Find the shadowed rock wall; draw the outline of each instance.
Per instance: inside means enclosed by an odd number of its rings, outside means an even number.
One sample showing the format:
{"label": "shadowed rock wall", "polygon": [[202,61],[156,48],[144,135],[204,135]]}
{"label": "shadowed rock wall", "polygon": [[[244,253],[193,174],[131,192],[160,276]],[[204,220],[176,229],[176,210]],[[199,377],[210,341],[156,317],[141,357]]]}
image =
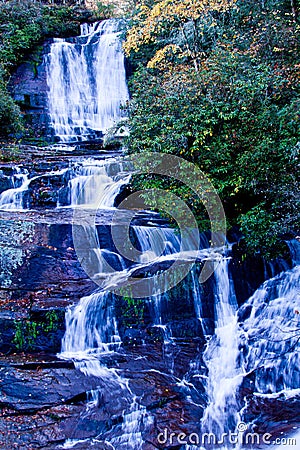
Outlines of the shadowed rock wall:
{"label": "shadowed rock wall", "polygon": [[46,78],[45,58],[50,49],[50,41],[47,41],[44,45],[37,48],[34,54],[30,56],[29,60],[20,65],[12,76],[9,85],[9,89],[14,99],[20,107],[25,119],[26,135],[30,138],[39,138],[42,136],[51,136],[51,131],[49,127],[49,121],[47,93],[48,89]]}

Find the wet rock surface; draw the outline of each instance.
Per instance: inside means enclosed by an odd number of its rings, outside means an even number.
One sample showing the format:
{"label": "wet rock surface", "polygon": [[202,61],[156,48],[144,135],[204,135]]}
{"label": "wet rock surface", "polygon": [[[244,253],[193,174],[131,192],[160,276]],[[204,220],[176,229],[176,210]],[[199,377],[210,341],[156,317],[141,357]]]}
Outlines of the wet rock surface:
{"label": "wet rock surface", "polygon": [[64,332],[64,320],[65,308],[74,302],[78,301],[80,297],[92,292],[97,286],[86,275],[79,262],[72,244],[72,229],[70,224],[54,224],[36,223],[29,221],[24,222],[20,220],[0,220],[0,248],[1,270],[0,303],[0,350],[5,352],[19,350],[48,351],[52,352],[59,351],[61,338]]}
{"label": "wet rock surface", "polygon": [[253,429],[261,435],[269,432],[272,436],[272,440],[277,437],[286,437],[296,428],[300,426],[300,392],[289,398],[283,393],[271,396],[255,394],[252,396],[248,396],[248,403],[244,413],[245,415],[245,420],[250,423],[253,421]]}
{"label": "wet rock surface", "polygon": [[[56,448],[67,439],[97,439],[96,448],[101,448],[106,438],[113,436],[117,438],[121,434],[124,415],[129,414],[131,405],[125,390],[113,376],[108,376],[110,369],[103,369],[103,377],[86,376],[74,367],[72,363],[54,359],[42,359],[41,355],[28,362],[29,354],[26,359],[21,357],[0,358],[1,391],[0,402],[2,413],[0,421],[0,440],[2,449],[21,448]],[[118,375],[127,380],[132,393],[138,397],[139,403],[147,416],[152,417],[152,425],[145,430],[145,449],[157,448],[157,436],[165,427],[177,431],[191,432],[197,430],[203,407],[204,401],[196,391],[190,392],[191,402],[186,397],[187,386],[180,385],[178,375],[184,371],[188,362],[198,350],[197,345],[191,342],[187,345],[177,345],[175,354],[176,362],[171,372],[164,358],[162,346],[139,346],[120,353],[102,357],[102,364],[108,367],[118,368]],[[91,390],[98,388],[98,398],[96,403],[89,403]],[[88,444],[81,443],[77,448],[89,448],[82,446]]]}

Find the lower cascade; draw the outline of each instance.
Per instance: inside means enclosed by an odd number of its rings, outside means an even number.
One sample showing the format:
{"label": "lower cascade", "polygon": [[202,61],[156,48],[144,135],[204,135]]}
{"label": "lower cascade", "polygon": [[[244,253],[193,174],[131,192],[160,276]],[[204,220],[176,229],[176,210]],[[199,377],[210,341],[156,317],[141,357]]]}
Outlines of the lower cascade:
{"label": "lower cascade", "polygon": [[[171,293],[156,294],[155,289],[149,299],[141,299],[139,305],[147,304],[152,318],[152,329],[156,328],[162,332],[162,343],[165,349],[164,357],[165,373],[175,378],[178,386],[191,402],[199,388],[198,380],[200,379],[206,402],[197,406],[203,412],[190,440],[188,434],[183,444],[179,434],[171,436],[166,428],[160,435],[160,443],[167,447],[182,444],[181,449],[245,448],[252,443],[260,445],[263,434],[255,418],[256,403],[262,399],[295,398],[299,395],[299,323],[298,314],[300,265],[296,266],[269,279],[244,303],[239,307],[236,299],[234,285],[230,270],[231,252],[230,247],[219,249],[219,254],[209,249],[208,241],[202,239],[203,249],[199,251],[200,257],[210,258],[215,270],[210,284],[212,291],[214,330],[212,334],[205,324],[207,320],[203,295],[203,288],[200,284],[195,265],[188,280],[183,281],[185,295],[191,295],[195,315],[206,343],[190,363],[190,372],[178,376],[174,370],[179,341],[168,316],[168,305]],[[105,439],[114,449],[145,449],[147,445],[144,437],[154,425],[155,419],[143,404],[143,400],[132,391],[130,380],[105,364],[106,358],[117,358],[127,353],[119,329],[120,318],[115,311],[121,298],[111,291],[111,287],[128,281],[137,267],[140,272],[165,260],[167,255],[180,255],[180,238],[173,229],[132,225],[137,247],[142,251],[139,261],[129,262],[120,255],[117,259],[119,268],[112,274],[107,272],[107,278],[96,292],[87,297],[82,298],[78,305],[69,308],[66,315],[66,331],[62,343],[61,359],[73,359],[77,368],[87,376],[94,376],[106,381],[124,402],[121,424],[117,426],[116,437],[105,431],[96,438]],[[90,395],[91,400],[87,404],[87,414],[99,406],[99,399],[103,395],[101,387]],[[110,249],[98,253],[99,272],[106,270],[102,257],[109,258]],[[294,241],[294,254],[299,243]],[[116,260],[116,254],[112,252],[110,256]],[[128,302],[135,301],[127,297]]]}
{"label": "lower cascade", "polygon": [[[265,280],[246,301],[239,299],[234,268],[234,243],[211,249],[209,233],[203,233],[197,241],[190,229],[182,249],[182,235],[158,214],[147,211],[118,209],[116,205],[131,176],[130,167],[118,156],[107,158],[69,157],[64,165],[48,171],[37,172],[21,165],[14,167],[4,176],[8,189],[0,195],[0,208],[7,214],[34,213],[44,221],[45,207],[32,211],[38,192],[54,191],[51,214],[63,212],[79,221],[74,225],[79,237],[86,234],[89,251],[82,254],[81,264],[89,269],[89,292],[69,303],[65,316],[65,325],[58,360],[62,367],[72,367],[77,394],[64,400],[64,408],[80,408],[68,437],[60,440],[54,448],[109,448],[125,450],[179,449],[193,450],[265,448],[276,441],[276,448],[289,448],[287,444],[297,438],[300,389],[299,352],[299,308],[300,244],[297,238],[286,243],[290,249],[290,265],[264,267]],[[67,236],[70,223],[63,228],[64,249],[57,249],[52,241],[45,246],[45,261],[51,261],[57,252],[66,252],[65,260],[69,265],[73,245]],[[8,257],[1,253],[1,263],[7,274],[28,258],[28,249],[18,253],[15,247]],[[35,247],[34,224],[30,227],[18,223],[14,228],[14,240],[29,238]],[[133,285],[141,280],[151,280],[149,295],[138,298],[130,294]],[[186,277],[168,290],[168,282],[176,280],[182,267],[196,255],[194,263]],[[40,241],[52,229],[48,236],[54,239],[61,225],[40,225]],[[205,261],[213,267],[213,275],[201,284],[198,277]],[[130,252],[126,253],[121,245],[125,235],[115,233],[124,226],[129,234]],[[177,268],[170,278],[158,278],[158,274],[171,270],[176,260]],[[51,316],[44,303],[39,314]],[[121,223],[110,220],[117,210]],[[65,386],[60,377],[57,386]],[[13,278],[4,288],[10,288]],[[32,275],[36,284],[38,275]],[[90,227],[90,217],[95,225]]]}
{"label": "lower cascade", "polygon": [[[298,265],[291,270],[282,273],[264,283],[247,302],[229,316],[227,323],[216,327],[215,335],[211,337],[204,355],[204,359],[208,368],[207,390],[209,402],[202,419],[202,426],[205,431],[213,433],[216,440],[230,431],[235,432],[240,446],[245,442],[246,429],[251,437],[251,424],[248,420],[250,407],[247,395],[241,395],[245,381],[249,379],[253,398],[276,398],[280,396],[290,398],[299,395],[299,318],[298,320],[300,266]],[[224,448],[231,448],[228,443]]]}

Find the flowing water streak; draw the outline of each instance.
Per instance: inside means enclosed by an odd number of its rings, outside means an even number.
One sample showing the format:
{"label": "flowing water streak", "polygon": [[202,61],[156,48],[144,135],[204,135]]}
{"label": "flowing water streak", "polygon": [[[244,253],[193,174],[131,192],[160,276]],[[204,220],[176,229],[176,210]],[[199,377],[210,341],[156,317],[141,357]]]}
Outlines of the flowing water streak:
{"label": "flowing water streak", "polygon": [[235,330],[237,321],[236,316],[237,305],[233,287],[228,271],[229,258],[224,257],[216,262],[215,275],[215,333],[210,340],[203,356],[204,360],[208,369],[208,376],[206,389],[208,397],[208,405],[204,413],[202,421],[202,430],[206,432],[212,432],[219,438],[223,432],[234,429],[239,419],[236,395],[236,390],[242,380],[242,374],[237,366],[238,350],[238,335],[232,330]]}
{"label": "flowing water streak", "polygon": [[64,169],[56,171],[52,171],[44,175],[37,175],[31,178],[30,178],[28,170],[20,167],[14,167],[15,174],[12,175],[12,180],[14,187],[5,191],[0,194],[0,209],[19,211],[18,210],[28,209],[30,201],[29,199],[25,203],[25,196],[29,189],[32,182],[45,176],[49,177],[54,176],[60,176],[65,174],[68,169]]}
{"label": "flowing water streak", "polygon": [[12,183],[13,187],[5,191],[0,194],[0,209],[4,209],[19,210],[23,209],[23,194],[28,188],[30,181],[28,177],[29,173],[28,173],[27,169],[23,169],[17,166],[13,167],[13,174],[11,178]]}
{"label": "flowing water streak", "polygon": [[[110,443],[117,449],[131,450],[138,450],[143,446],[142,431],[152,423],[152,419],[131,391],[127,380],[119,377],[116,371],[109,370],[100,363],[103,355],[118,349],[120,345],[120,338],[118,333],[114,311],[114,295],[107,290],[102,290],[80,300],[79,304],[69,309],[66,315],[66,331],[62,343],[62,350],[61,357],[74,360],[77,368],[87,375],[93,375],[107,379],[117,390],[117,384],[123,385],[123,395],[129,405],[124,411],[121,433],[110,439]],[[139,251],[139,260],[135,262],[140,266],[146,265],[175,254],[179,255],[180,247],[180,239],[173,229],[137,226],[132,226]],[[154,306],[154,326],[161,326],[165,332],[165,341],[170,340],[164,325],[161,308],[162,295],[154,293],[150,301]],[[123,264],[123,271],[114,273],[114,277],[109,282],[113,283],[123,282],[130,275],[132,267],[125,269]],[[95,389],[90,395],[88,408],[97,407],[99,392]],[[105,271],[105,266],[101,267],[101,260],[99,260],[99,272]],[[173,344],[171,342],[165,342],[165,346]],[[98,244],[97,238],[94,243],[95,248]],[[168,347],[165,351],[169,351]]]}
{"label": "flowing water streak", "polygon": [[[121,342],[117,327],[114,311],[114,304],[113,293],[102,291],[81,299],[78,305],[68,310],[66,316],[66,332],[62,342],[62,352],[60,356],[65,359],[73,359],[76,367],[86,375],[98,377],[105,381],[106,386],[126,403],[127,407],[123,411],[123,419],[120,434],[116,433],[117,437],[112,437],[109,441],[115,449],[134,450],[141,449],[143,444],[142,430],[152,423],[152,419],[147,412],[145,407],[138,403],[129,386],[128,380],[119,376],[115,369],[109,369],[101,364],[101,356],[119,349]],[[87,411],[97,407],[101,390],[96,389],[88,394]]]}
{"label": "flowing water streak", "polygon": [[284,272],[265,282],[241,308],[239,313],[242,319],[246,315],[242,325],[245,340],[239,344],[242,346],[243,362],[246,372],[255,372],[255,392],[259,395],[271,395],[281,392],[288,392],[300,388],[299,357],[299,334],[300,322],[299,317],[300,283],[300,264],[289,271]]}
{"label": "flowing water streak", "polygon": [[113,207],[116,196],[119,192],[122,186],[128,184],[131,175],[123,171],[122,161],[118,161],[112,158],[105,161],[87,158],[78,163],[74,168],[74,177],[69,181],[69,185],[72,207],[83,207],[95,209]]}
{"label": "flowing water streak", "polygon": [[[119,345],[120,339],[118,334],[114,311],[114,295],[108,290],[102,290],[80,300],[79,304],[67,311],[66,318],[66,332],[62,342],[62,351],[65,356],[87,352],[91,354],[95,351],[106,352],[115,347]],[[162,247],[159,243],[159,239],[163,239],[163,247],[168,255],[172,250],[177,250],[180,245],[179,241],[173,230],[167,228],[158,230],[152,227],[134,227],[140,248],[144,251],[149,251],[149,246],[152,245],[151,256],[151,260],[156,259],[160,256]],[[121,265],[124,270],[120,272],[114,272],[114,278],[110,281],[116,284],[119,277],[122,282],[126,274],[130,274],[130,269],[125,269],[124,263],[121,259]],[[160,325],[162,320],[159,307],[156,303],[155,310],[155,324]],[[105,263],[104,259],[99,258],[97,262],[99,274],[105,272]],[[109,253],[115,253],[102,250],[100,255],[103,257]],[[95,249],[99,243],[96,235],[94,243]],[[144,258],[141,253],[141,260]],[[169,245],[164,245],[167,241]],[[171,238],[174,240],[170,243]]]}
{"label": "flowing water streak", "polygon": [[[31,177],[27,169],[17,166],[13,168],[13,175],[10,177],[13,187],[4,191],[0,195],[0,209],[11,210],[17,211],[30,208],[30,197],[29,193],[31,183],[36,180],[45,178],[49,180],[52,177],[61,177],[62,186],[65,183],[64,178],[69,178],[68,187],[70,194],[70,207],[83,206],[96,209],[113,207],[116,195],[119,193],[121,188],[129,182],[130,176],[129,172],[124,172],[122,162],[111,158],[105,161],[88,158],[82,160],[78,160],[70,163],[70,167],[55,171],[47,172],[43,174]],[[58,197],[57,206],[61,208],[60,199],[60,194],[58,191]]]}
{"label": "flowing water streak", "polygon": [[[140,257],[140,262],[145,263],[157,260],[162,256],[178,254],[180,252],[181,244],[180,234],[179,236],[174,229],[170,228],[144,227],[140,226],[135,226],[134,228],[142,253]],[[162,330],[163,340],[163,344],[162,348],[164,361],[169,372],[173,373],[174,369],[175,347],[175,343],[172,334],[172,330],[170,325],[166,324],[163,315],[162,307],[165,295],[159,292],[159,286],[154,286],[153,294],[149,299],[150,306],[152,307],[154,320],[153,326]]]}
{"label": "flowing water streak", "polygon": [[47,81],[48,85],[48,100],[51,123],[55,135],[59,137],[62,142],[72,142],[89,140],[100,136],[121,119],[122,115],[120,105],[129,100],[123,54],[118,31],[119,21],[110,19],[97,24],[81,26],[81,36],[70,39],[55,39],[46,58]]}
{"label": "flowing water streak", "polygon": [[[76,368],[82,371],[85,375],[98,377],[105,381],[106,387],[128,405],[124,410],[120,434],[115,437],[108,439],[113,448],[128,450],[132,449],[137,450],[142,448],[143,441],[140,427],[144,428],[153,422],[144,407],[138,403],[129,386],[128,380],[119,376],[115,369],[109,369],[102,364],[100,360],[104,355],[118,349],[121,343],[113,309],[113,294],[103,291],[81,299],[78,305],[68,310],[66,316],[66,332],[62,342],[62,352],[59,356],[65,359],[73,359]],[[87,413],[94,408],[98,407],[101,388],[88,392]]]}
{"label": "flowing water streak", "polygon": [[[202,432],[214,433],[216,440],[221,439],[222,433],[238,431],[238,424],[243,419],[242,415],[246,407],[238,397],[238,390],[245,376],[252,373],[256,376],[253,387],[255,396],[296,395],[299,391],[300,382],[299,369],[299,317],[298,313],[300,292],[299,288],[300,267],[299,265],[266,281],[242,307],[238,310],[238,314],[234,314],[234,302],[228,302],[228,282],[220,283],[225,273],[224,266],[219,269],[219,286],[223,285],[225,294],[218,298],[223,298],[222,303],[216,304],[217,324],[215,334],[210,341],[204,355],[208,371],[207,391],[209,399],[209,403],[204,413],[202,424]],[[222,318],[218,327],[218,313],[227,318],[227,322]],[[242,434],[239,434],[240,446],[243,442]],[[225,444],[226,450],[233,447]]]}
{"label": "flowing water streak", "polygon": [[[149,263],[159,259],[160,256],[170,255],[178,253],[180,250],[180,237],[172,228],[161,228],[153,227],[135,226],[134,229],[141,249],[140,262],[143,263]],[[154,326],[162,329],[164,338],[164,343],[168,344],[172,342],[172,330],[164,322],[162,315],[162,307],[163,295],[154,290],[153,294],[150,299],[150,304],[153,308]]]}

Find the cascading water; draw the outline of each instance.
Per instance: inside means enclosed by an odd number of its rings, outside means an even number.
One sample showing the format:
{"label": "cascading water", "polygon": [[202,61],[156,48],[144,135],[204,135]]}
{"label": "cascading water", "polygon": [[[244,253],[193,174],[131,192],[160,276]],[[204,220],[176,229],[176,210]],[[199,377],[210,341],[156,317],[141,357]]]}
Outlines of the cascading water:
{"label": "cascading water", "polygon": [[[136,267],[146,269],[151,264],[166,261],[170,258],[176,258],[180,255],[181,243],[180,237],[172,228],[162,228],[132,225],[132,230],[139,254],[138,258],[128,267],[125,262],[121,263],[122,271],[109,274],[100,291],[80,300],[78,305],[68,310],[66,317],[66,332],[63,340],[61,357],[74,360],[77,368],[86,374],[101,377],[109,376],[111,383],[126,383],[124,378],[119,379],[115,371],[110,371],[101,364],[101,358],[109,351],[117,351],[121,344],[114,313],[115,295],[109,292],[109,287],[125,283]],[[131,392],[128,383],[127,388],[121,392],[128,401],[129,409],[124,410],[121,434],[117,437],[113,437],[108,441],[117,448],[131,449],[136,450],[142,448],[143,442],[141,430],[143,430],[152,423],[152,418]],[[152,309],[153,326],[161,328],[164,336],[163,351],[165,355],[165,365],[169,373],[173,374],[174,356],[172,345],[171,330],[166,327],[162,309],[163,302],[167,302],[167,296],[158,292],[154,288],[153,295],[147,301]],[[220,303],[228,302],[231,286],[227,275],[227,259],[219,257],[217,268],[217,280],[216,297],[220,298]],[[105,272],[105,265],[103,259],[103,249],[98,253],[95,248],[98,258],[96,271]],[[96,404],[98,395],[95,390],[89,405]],[[194,282],[198,289],[191,295],[196,295],[199,291],[199,279],[194,275]],[[216,256],[207,249],[203,251],[203,257]],[[190,250],[186,250],[186,254],[194,250],[193,238],[190,244]],[[98,238],[94,242],[95,246],[99,245]],[[199,301],[198,297],[194,302],[196,307]],[[222,288],[227,290],[224,296],[222,293]],[[86,179],[85,188],[90,183]],[[224,310],[224,306],[220,309],[219,314]],[[206,239],[204,245],[210,245]]]}
{"label": "cascading water", "polygon": [[236,325],[236,315],[237,305],[235,297],[234,289],[229,277],[228,270],[229,258],[223,258],[215,263],[215,291],[214,295],[215,315],[215,333],[212,337],[203,356],[204,361],[208,369],[208,376],[206,389],[208,397],[208,405],[204,413],[202,421],[202,429],[206,432],[213,432],[218,437],[230,429],[234,428],[238,421],[239,417],[236,396],[236,388],[242,380],[240,372],[237,367],[236,362],[238,355],[238,337],[231,331]]}
{"label": "cascading water", "polygon": [[[166,228],[145,227],[141,226],[135,226],[134,229],[141,251],[140,262],[145,263],[158,259],[159,256],[164,255],[169,255],[177,253],[180,251],[180,237],[174,233],[174,230]],[[162,312],[162,307],[161,303],[163,298],[162,294],[154,292],[149,301],[153,309],[154,326],[162,329],[163,332],[165,345],[169,344],[172,340],[171,333],[172,335],[171,329],[163,323]]]}
{"label": "cascading water", "polygon": [[[200,431],[213,434],[212,442],[222,442],[224,449],[240,448],[244,446],[243,434],[251,424],[240,427],[246,420],[247,403],[238,393],[245,376],[254,375],[253,396],[277,398],[280,394],[292,397],[299,394],[300,381],[299,376],[299,321],[298,317],[300,265],[288,271],[284,272],[265,282],[245,304],[235,313],[236,305],[233,294],[228,289],[228,280],[224,264],[220,272],[217,268],[216,275],[219,280],[217,292],[218,296],[216,306],[216,327],[215,334],[208,343],[204,356],[204,360],[208,369],[207,389],[208,405],[204,413]],[[229,444],[225,437],[222,441],[222,434],[231,432],[235,432],[239,438],[238,442]]]}
{"label": "cascading water", "polygon": [[[96,448],[113,448],[117,450],[147,450],[149,429],[159,430],[157,423],[163,407],[178,420],[177,408],[182,411],[180,421],[189,421],[181,402],[189,402],[198,412],[196,425],[199,438],[204,433],[211,435],[211,442],[181,447],[187,450],[221,448],[229,450],[243,447],[243,433],[239,433],[240,443],[221,442],[223,433],[240,432],[239,425],[242,421],[249,427],[259,421],[251,409],[256,400],[285,398],[291,399],[300,394],[299,361],[299,241],[289,242],[292,260],[295,267],[266,281],[242,307],[238,308],[230,273],[230,248],[211,249],[207,236],[200,243],[201,252],[195,248],[193,237],[182,252],[182,240],[172,228],[156,226],[151,217],[152,226],[131,224],[132,245],[137,244],[138,257],[132,260],[117,253],[118,249],[110,237],[101,240],[101,230],[91,238],[95,246],[91,255],[91,264],[101,287],[68,309],[66,313],[66,329],[62,344],[61,358],[74,361],[75,367],[93,380],[93,389],[86,391],[86,408],[81,417],[91,416],[111,403],[117,403],[112,419],[97,422],[92,439],[66,440],[62,448],[71,448],[79,443]],[[98,24],[81,26],[81,36],[70,40],[56,39],[52,45],[47,61],[49,92],[49,107],[54,134],[64,142],[86,141],[103,133],[121,118],[120,104],[128,99],[123,56],[118,39],[117,22],[110,20]],[[103,209],[103,216],[110,216],[117,195],[131,177],[121,160],[112,158],[104,160],[78,157],[63,169],[35,175],[22,168],[15,167],[10,182],[11,188],[0,194],[0,209],[18,210],[30,207],[31,183],[46,176],[45,185],[54,176],[58,195],[58,207],[71,206],[76,213],[86,209]],[[209,260],[215,267],[214,277],[203,287],[199,282],[199,265],[192,268],[179,293],[160,292],[160,286],[154,284],[150,296],[142,300],[146,304],[149,323],[142,331],[133,350],[122,345],[123,336],[135,339],[138,335],[140,323],[131,333],[130,325],[122,323],[117,313],[117,296],[110,291],[113,286],[125,286],[136,271],[141,277],[161,271],[177,258],[184,262],[192,252],[197,252],[197,261]],[[195,316],[182,323],[195,328],[196,343],[194,352],[180,348],[180,333],[176,334],[177,310],[169,312],[173,305],[178,305],[183,295]],[[162,351],[161,360],[140,350],[136,345],[147,348],[146,334],[154,330],[156,342],[149,345],[148,353]],[[182,351],[186,356],[184,369],[179,372],[175,358]],[[150,383],[139,384],[138,378],[144,369]],[[187,333],[182,340],[192,348],[194,338]],[[158,395],[151,390],[157,379]],[[113,272],[107,270],[108,261],[115,268]],[[148,448],[159,448],[152,433],[154,445]],[[162,378],[150,378],[154,371]],[[134,299],[126,297],[129,307]],[[167,389],[164,384],[166,379],[171,380]],[[105,234],[110,226],[104,221]],[[205,289],[212,291],[205,299]],[[150,392],[141,392],[145,385]],[[104,240],[108,246],[99,248]],[[178,294],[177,303],[171,298]],[[167,394],[175,386],[177,391]],[[191,369],[184,375],[189,363]]]}
{"label": "cascading water", "polygon": [[23,197],[24,192],[27,190],[30,182],[28,171],[25,169],[22,170],[20,167],[13,167],[13,174],[11,177],[13,187],[5,191],[0,194],[0,209],[6,209],[19,210],[24,208]]}
{"label": "cascading water", "polygon": [[[66,331],[62,345],[62,351],[65,356],[74,353],[99,351],[101,353],[113,347],[116,342],[119,345],[120,340],[113,311],[114,305],[114,295],[108,291],[103,290],[82,299],[76,307],[69,309],[66,318]],[[141,260],[146,259],[146,265],[148,262],[148,258],[151,252],[151,261],[156,260],[161,256],[161,249],[166,250],[162,253],[170,254],[172,249],[177,252],[180,246],[180,242],[174,231],[168,228],[159,229],[152,227],[133,226],[133,229],[142,251]],[[114,273],[111,280],[107,279],[103,286],[108,288],[112,282],[113,286],[119,278],[122,282],[130,275],[132,268],[124,269],[125,265],[120,255],[119,258],[123,271]],[[154,302],[154,325],[162,325],[162,320],[158,297],[154,292],[153,297],[149,300]],[[102,250],[97,253],[98,260],[93,263],[97,265],[95,272],[103,273],[105,269],[105,258],[110,252]],[[94,245],[98,245],[97,238]]]}
{"label": "cascading water", "polygon": [[[288,391],[291,396],[298,388],[300,382],[296,368],[299,363],[296,351],[298,342],[297,305],[299,266],[267,281],[242,307],[238,308],[229,271],[229,251],[221,248],[218,253],[209,249],[209,243],[205,241],[199,259],[209,259],[215,267],[213,287],[214,291],[214,335],[210,337],[212,327],[207,326],[202,301],[202,290],[195,268],[191,273],[191,298],[194,303],[195,317],[201,322],[203,334],[208,340],[204,354],[191,364],[189,375],[177,383],[187,389],[193,390],[193,380],[198,376],[205,387],[208,401],[200,426],[201,432],[213,433],[218,441],[224,433],[236,430],[246,410],[244,399],[240,396],[240,388],[246,376],[254,373],[254,396],[275,396]],[[94,267],[95,277],[103,280],[101,288],[69,309],[66,314],[66,331],[62,343],[61,357],[73,360],[77,368],[87,375],[97,377],[104,382],[122,403],[122,421],[117,425],[118,433],[101,435],[114,449],[135,450],[144,448],[143,432],[154,420],[131,389],[129,379],[120,376],[117,370],[107,368],[102,361],[107,357],[123,350],[115,312],[116,296],[109,291],[112,286],[124,286],[136,269],[147,271],[151,264],[160,264],[179,255],[184,260],[180,239],[172,229],[132,225],[131,229],[140,252],[139,257],[131,262],[115,252],[115,248],[99,248],[99,238],[92,237],[95,245],[91,263]],[[102,135],[122,117],[120,105],[128,99],[123,55],[118,37],[118,23],[112,19],[98,24],[81,26],[81,36],[73,39],[55,39],[46,61],[49,91],[49,110],[54,134],[63,142],[85,141]],[[101,161],[87,159],[75,164],[70,170],[68,186],[71,206],[75,208],[111,208],[122,186],[128,182],[130,175],[124,171],[121,163],[114,161],[108,164]],[[151,296],[146,300],[152,313],[152,326],[163,329],[164,341],[163,347],[167,353],[173,343],[172,334],[164,307],[169,298],[154,287]],[[100,387],[87,393],[87,411],[97,408],[104,389]],[[170,364],[165,363],[165,367],[173,375],[174,352],[170,351]],[[114,260],[117,266],[116,271],[107,273],[107,260]],[[195,249],[192,242],[190,248],[185,249],[186,255]],[[186,446],[181,448],[192,449],[204,448],[200,446]],[[234,448],[225,442],[223,448],[229,449]]]}
{"label": "cascading water", "polygon": [[[238,310],[233,287],[229,272],[230,251],[221,248],[218,253],[209,249],[209,242],[205,239],[201,244],[204,248],[198,254],[199,259],[208,260],[215,265],[214,280],[214,302],[215,334],[209,341],[203,357],[208,372],[205,384],[208,401],[201,424],[201,432],[215,433],[218,437],[229,430],[233,430],[243,418],[244,404],[238,393],[246,374],[255,373],[254,396],[275,396],[289,391],[291,395],[297,391],[300,381],[295,374],[299,363],[296,351],[297,337],[297,281],[300,275],[298,266],[268,281]],[[116,437],[110,436],[109,441],[115,448],[136,450],[143,447],[143,431],[152,424],[153,419],[130,388],[128,380],[120,376],[116,370],[107,368],[102,360],[107,355],[121,351],[122,344],[118,329],[115,311],[115,297],[109,290],[110,284],[124,283],[137,267],[144,271],[153,264],[159,264],[176,258],[180,253],[181,239],[172,228],[132,225],[132,233],[140,255],[132,264],[109,248],[96,248],[99,243],[96,238],[95,255],[96,272],[103,280],[103,288],[83,299],[66,313],[66,332],[63,340],[61,357],[74,360],[76,367],[88,376],[95,376],[102,380],[123,399],[123,419]],[[128,182],[130,175],[119,160],[102,161],[88,158],[71,162],[70,166],[63,170],[69,180],[70,199],[73,207],[111,208],[121,187]],[[149,305],[154,326],[163,329],[164,337],[165,367],[169,374],[173,374],[174,357],[172,331],[169,327],[165,306],[168,302],[167,295],[154,291],[152,296],[145,300]],[[191,273],[191,297],[195,307],[195,315],[202,324],[203,334],[208,338],[209,332],[203,319],[202,289],[199,283],[197,272],[193,269]],[[203,360],[199,357],[199,365],[191,366],[192,375],[186,383],[182,380],[183,388],[192,390],[193,377],[199,376],[204,381]],[[88,409],[97,408],[102,392],[100,388],[88,393]],[[16,170],[16,189],[24,190],[25,181],[31,180],[27,173]],[[290,245],[293,259],[296,263],[299,254],[298,241]],[[117,268],[113,274],[106,273],[105,261],[113,261]],[[191,238],[191,246],[179,256],[184,258],[195,249]]]}
{"label": "cascading water", "polygon": [[74,174],[69,183],[71,202],[71,207],[82,206],[96,209],[100,207],[112,207],[116,196],[119,192],[122,186],[128,184],[130,178],[130,174],[123,172],[122,163],[114,160],[112,158],[108,161],[99,161],[88,158],[85,159],[74,167]]}
{"label": "cascading water", "polygon": [[289,390],[298,389],[300,385],[299,364],[299,291],[300,265],[265,282],[239,311],[241,317],[250,312],[250,316],[244,320],[241,326],[243,332],[242,363],[246,373],[255,372],[255,394],[260,395],[276,395],[280,392]]}
{"label": "cascading water", "polygon": [[[127,184],[131,175],[123,170],[122,162],[118,161],[113,158],[109,158],[104,161],[90,158],[71,160],[68,167],[63,169],[46,172],[44,174],[32,176],[26,168],[16,166],[13,169],[13,174],[9,177],[12,187],[4,191],[0,195],[0,209],[16,211],[21,210],[30,209],[32,197],[32,186],[38,179],[51,190],[51,179],[53,179],[56,186],[60,184],[62,189],[57,191],[57,207],[67,206],[92,208],[96,209],[113,207],[115,198],[122,186]],[[62,204],[60,192],[65,192],[66,188],[68,191],[68,203],[66,203],[64,194],[64,201]]]}
{"label": "cascading water", "polygon": [[[238,309],[229,272],[230,251],[221,248],[218,253],[209,249],[209,242],[205,240],[201,244],[205,248],[198,253],[198,259],[209,259],[215,266],[213,287],[215,328],[214,336],[209,339],[210,330],[206,326],[206,318],[202,303],[202,291],[196,270],[191,270],[191,297],[195,307],[195,316],[201,321],[203,333],[209,341],[203,356],[191,362],[189,376],[178,383],[189,397],[197,387],[194,379],[204,380],[208,402],[201,423],[201,433],[214,433],[216,439],[229,431],[235,432],[241,421],[247,422],[249,400],[244,400],[240,391],[247,376],[252,378],[253,398],[274,399],[284,396],[289,399],[299,394],[299,357],[297,352],[299,344],[299,283],[300,269],[299,265],[266,281],[245,304]],[[122,423],[115,438],[110,436],[109,441],[115,448],[136,450],[143,447],[143,432],[152,425],[153,419],[130,388],[128,380],[120,376],[116,370],[107,368],[101,358],[123,350],[116,319],[114,295],[109,292],[110,283],[124,283],[137,268],[145,270],[152,265],[159,264],[176,258],[180,253],[181,239],[172,228],[132,225],[132,233],[140,255],[132,264],[110,248],[95,248],[94,264],[97,264],[97,276],[103,279],[103,288],[80,301],[78,305],[68,311],[66,317],[66,329],[61,357],[74,360],[77,368],[87,375],[100,378],[124,400]],[[129,181],[130,173],[124,169],[122,161],[117,159],[101,160],[88,158],[72,160],[67,168],[32,177],[25,169],[15,167],[11,182],[13,188],[0,194],[1,209],[21,209],[27,206],[24,202],[24,195],[30,188],[30,183],[46,175],[48,181],[51,177],[64,176],[68,183],[72,207],[111,208],[120,189]],[[157,293],[154,288],[153,293],[147,300],[153,321],[151,326],[163,329],[163,346],[165,369],[169,374],[174,374],[174,356],[177,350],[176,338],[172,339],[172,330],[166,310],[169,295]],[[101,390],[96,390],[87,393],[89,400],[86,408],[97,408]],[[292,263],[299,264],[299,241],[289,241]],[[112,274],[107,274],[105,261],[113,262],[117,270]],[[179,257],[186,257],[194,248],[191,238],[191,246]],[[234,446],[226,444],[226,438],[222,448],[231,450]],[[185,449],[197,449],[202,447],[188,446]],[[203,368],[203,359],[207,369],[207,377]],[[243,448],[242,437],[240,433],[241,444],[239,448]]]}
{"label": "cascading water", "polygon": [[[0,209],[7,210],[13,210],[15,211],[27,209],[30,207],[30,199],[25,197],[27,193],[30,188],[30,184],[36,180],[41,179],[44,175],[38,175],[31,177],[27,169],[20,167],[14,167],[14,173],[11,177],[13,188],[3,191],[0,195]],[[49,178],[53,177],[62,176],[67,172],[67,169],[61,169],[63,170],[51,171],[45,175]]]}
{"label": "cascading water", "polygon": [[120,106],[128,100],[128,93],[124,63],[124,57],[118,31],[119,21],[110,19],[97,24],[81,26],[81,34],[78,38],[66,39],[54,39],[50,52],[46,59],[47,81],[49,89],[48,100],[50,117],[55,136],[64,142],[73,142],[94,139],[116,124],[122,117]]}

